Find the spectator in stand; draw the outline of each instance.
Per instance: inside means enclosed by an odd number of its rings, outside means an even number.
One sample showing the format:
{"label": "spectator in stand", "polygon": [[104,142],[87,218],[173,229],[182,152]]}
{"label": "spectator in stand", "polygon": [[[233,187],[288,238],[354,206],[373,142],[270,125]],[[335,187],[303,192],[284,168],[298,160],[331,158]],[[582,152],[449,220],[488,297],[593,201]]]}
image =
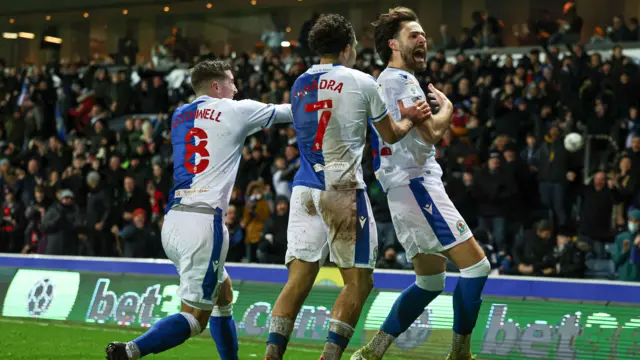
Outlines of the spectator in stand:
{"label": "spectator in stand", "polygon": [[265,197],[265,184],[261,181],[254,181],[248,185],[246,193],[246,202],[243,217],[240,224],[245,231],[245,243],[246,247],[245,256],[248,262],[257,262],[257,250],[260,239],[261,232],[265,222],[271,214],[269,201]]}
{"label": "spectator in stand", "polygon": [[612,20],[612,26],[608,28],[608,37],[614,42],[625,42],[632,41],[633,36],[630,30],[626,27],[623,16],[614,16]]}
{"label": "spectator in stand", "polygon": [[525,231],[524,235],[518,239],[513,250],[513,262],[514,266],[511,270],[513,274],[520,275],[529,275],[534,276],[547,275],[553,275],[554,269],[545,266],[544,259],[554,255],[554,246],[551,240],[553,232],[553,227],[551,222],[547,220],[542,220],[536,224],[535,229]]}
{"label": "spectator in stand", "polygon": [[119,218],[114,222],[121,227],[133,220],[133,213],[136,209],[140,209],[144,210],[144,214],[146,215],[150,214],[150,205],[147,194],[141,189],[136,186],[136,182],[134,178],[128,175],[124,177],[124,182],[123,190],[120,194],[117,202],[118,208],[117,214]]}
{"label": "spectator in stand", "polygon": [[109,192],[102,184],[99,172],[93,171],[87,175],[86,181],[88,189],[87,193],[86,220],[88,242],[90,246],[89,250],[92,256],[111,256],[115,254],[111,245],[111,239],[108,231],[109,227],[108,221],[111,213],[112,200]]}
{"label": "spectator in stand", "polygon": [[261,240],[258,246],[257,256],[261,263],[280,264],[284,264],[287,247],[287,228],[289,217],[289,201],[287,197],[279,196],[275,198],[276,208],[275,212],[266,220],[262,229]]}
{"label": "spectator in stand", "polygon": [[477,203],[478,224],[482,228],[490,231],[493,236],[498,251],[506,251],[509,246],[506,241],[506,231],[507,227],[506,218],[510,210],[513,197],[517,191],[517,187],[511,173],[501,167],[501,156],[499,152],[494,151],[489,154],[489,160],[487,166],[482,168],[474,177],[473,190],[473,196]]}
{"label": "spectator in stand", "polygon": [[24,177],[21,182],[20,191],[20,199],[25,207],[34,200],[34,191],[36,187],[44,184],[44,181],[40,173],[40,163],[37,158],[33,158],[28,160],[27,167],[27,171]]}
{"label": "spectator in stand", "polygon": [[567,1],[563,8],[563,18],[558,21],[560,25],[559,31],[552,36],[549,41],[550,44],[575,44],[579,42],[584,20],[578,14],[576,4],[572,1]]}
{"label": "spectator in stand", "polygon": [[45,195],[45,189],[39,186],[34,189],[34,200],[27,208],[25,212],[25,219],[27,223],[24,233],[24,246],[21,253],[25,254],[32,253],[36,253],[43,254],[47,244],[43,240],[43,233],[41,228],[41,224],[47,209],[49,206],[49,202]]}
{"label": "spectator in stand", "polygon": [[524,149],[520,152],[520,156],[521,160],[525,162],[529,167],[532,172],[537,172],[538,146],[537,142],[537,138],[533,134],[529,133],[526,137],[526,145]]}
{"label": "spectator in stand", "polygon": [[286,161],[284,157],[279,155],[275,158],[274,162],[273,179],[273,185],[275,192],[276,196],[283,196],[289,199],[291,194],[291,190],[292,182],[289,180],[290,176],[286,176],[287,174],[287,166]]}
{"label": "spectator in stand", "polygon": [[4,201],[2,205],[2,219],[0,229],[0,245],[4,252],[16,252],[20,248],[21,241],[24,209],[22,204],[17,200],[13,191],[7,188],[5,191]]}
{"label": "spectator in stand", "polygon": [[622,281],[629,281],[640,282],[640,210],[635,209],[629,213],[628,226],[627,231],[620,233],[616,236],[615,243],[612,249],[612,258],[616,266],[618,279]]}
{"label": "spectator in stand", "polygon": [[397,248],[393,246],[388,244],[382,248],[382,257],[378,260],[376,264],[376,268],[383,269],[387,269],[400,270],[404,269],[404,266],[398,262],[398,254],[396,249]]}
{"label": "spectator in stand", "polygon": [[240,225],[239,212],[235,205],[229,205],[229,206],[225,220],[225,224],[229,233],[229,249],[227,255],[227,261],[232,262],[241,262],[245,252],[244,237],[244,231]]}
{"label": "spectator in stand", "polygon": [[145,209],[140,208],[133,210],[132,217],[133,219],[132,223],[126,225],[121,229],[115,224],[111,230],[116,239],[116,248],[121,257],[134,258],[148,257],[149,249],[155,249],[156,245],[157,237],[153,229],[147,226],[146,221],[147,215]]}
{"label": "spectator in stand", "polygon": [[638,179],[633,173],[631,159],[624,155],[619,162],[619,171],[614,173],[611,177],[614,179],[614,186],[618,192],[619,202],[616,207],[618,208],[616,212],[618,214],[617,218],[621,220],[621,224],[624,225],[624,214],[627,208],[640,206],[638,187]]}
{"label": "spectator in stand", "polygon": [[549,11],[545,9],[542,9],[540,19],[536,22],[534,26],[534,30],[540,40],[546,43],[553,34],[557,33],[558,29],[558,24],[552,17]]}
{"label": "spectator in stand", "polygon": [[548,276],[566,278],[584,278],[587,269],[586,262],[586,252],[589,248],[587,244],[577,241],[573,237],[570,231],[566,229],[562,229],[557,232],[556,239],[556,245],[553,250],[553,254],[548,255],[541,264],[543,276]]}
{"label": "spectator in stand", "polygon": [[156,188],[155,184],[152,180],[148,180],[146,187],[146,192],[149,198],[149,202],[151,206],[151,219],[150,221],[155,223],[159,218],[163,216],[167,203],[164,194]]}
{"label": "spectator in stand", "polygon": [[79,252],[79,242],[78,235],[82,228],[83,217],[74,203],[74,195],[72,191],[66,189],[59,192],[59,201],[48,208],[42,221],[41,228],[47,239],[47,244],[45,252],[48,255],[77,255]]}
{"label": "spectator in stand", "polygon": [[538,151],[538,160],[537,164],[539,188],[542,203],[550,210],[552,217],[556,219],[559,226],[563,226],[567,224],[567,216],[564,204],[565,189],[567,180],[571,181],[575,180],[576,174],[568,170],[568,156],[561,137],[559,127],[553,126],[549,131]]}
{"label": "spectator in stand", "polygon": [[637,17],[633,17],[629,19],[628,24],[628,28],[630,32],[630,40],[628,41],[636,42],[640,40],[640,28],[638,25],[638,19]]}
{"label": "spectator in stand", "polygon": [[613,209],[618,193],[613,179],[608,180],[604,171],[599,171],[594,174],[592,183],[586,187],[583,194],[582,209],[582,213],[580,219],[580,232],[581,240],[586,242],[592,247],[594,255],[599,259],[606,259],[605,244],[613,242],[613,236],[611,224]]}
{"label": "spectator in stand", "polygon": [[49,137],[49,149],[45,156],[45,161],[48,169],[55,169],[60,173],[64,171],[70,164],[71,160],[69,153],[60,139],[56,136]]}
{"label": "spectator in stand", "polygon": [[458,47],[455,37],[449,34],[448,30],[448,26],[445,24],[440,24],[440,35],[439,39],[437,39],[436,43],[436,47],[446,50],[452,50]]}
{"label": "spectator in stand", "polygon": [[598,26],[597,25],[594,29],[594,33],[593,34],[589,40],[589,44],[595,45],[600,44],[611,44],[613,43],[609,37],[607,37],[602,27]]}
{"label": "spectator in stand", "polygon": [[631,163],[632,173],[637,177],[635,178],[640,178],[640,135],[633,135],[631,142],[631,146],[623,154],[631,159]]}

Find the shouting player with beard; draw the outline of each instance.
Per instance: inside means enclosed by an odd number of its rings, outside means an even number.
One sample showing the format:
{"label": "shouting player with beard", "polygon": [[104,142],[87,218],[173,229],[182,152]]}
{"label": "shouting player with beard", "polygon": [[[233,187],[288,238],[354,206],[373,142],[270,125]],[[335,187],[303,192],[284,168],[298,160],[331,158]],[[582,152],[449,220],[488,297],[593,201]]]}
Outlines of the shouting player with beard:
{"label": "shouting player with beard", "polygon": [[[446,258],[451,259],[460,269],[460,277],[453,295],[454,318],[452,347],[448,359],[467,360],[476,358],[470,352],[470,340],[482,301],[481,294],[490,270],[490,264],[464,221],[447,195],[441,179],[442,170],[434,158],[435,146],[449,127],[453,112],[453,106],[447,97],[433,86],[429,86],[431,104],[439,106],[439,111],[396,144],[387,144],[381,139],[374,139],[372,143],[376,176],[387,194],[394,227],[399,240],[405,249],[407,258],[413,262],[417,281],[404,291],[397,299],[380,330],[370,342],[352,356],[352,360],[379,360],[394,340],[409,328],[423,312],[426,306],[444,290]],[[374,24],[376,49],[382,60],[389,65],[379,76],[378,81],[384,90],[387,105],[394,118],[400,118],[407,106],[424,99],[425,95],[413,73],[425,71],[427,46],[424,32],[415,13],[408,8],[398,7],[381,16]]]}

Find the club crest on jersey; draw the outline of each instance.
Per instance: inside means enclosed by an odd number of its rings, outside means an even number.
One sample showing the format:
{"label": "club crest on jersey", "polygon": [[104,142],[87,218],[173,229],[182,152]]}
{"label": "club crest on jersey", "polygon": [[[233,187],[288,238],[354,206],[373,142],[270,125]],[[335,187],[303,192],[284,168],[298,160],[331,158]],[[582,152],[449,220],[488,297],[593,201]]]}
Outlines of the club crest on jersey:
{"label": "club crest on jersey", "polygon": [[468,229],[468,228],[464,220],[460,219],[456,222],[456,227],[460,234],[461,234],[467,231]]}

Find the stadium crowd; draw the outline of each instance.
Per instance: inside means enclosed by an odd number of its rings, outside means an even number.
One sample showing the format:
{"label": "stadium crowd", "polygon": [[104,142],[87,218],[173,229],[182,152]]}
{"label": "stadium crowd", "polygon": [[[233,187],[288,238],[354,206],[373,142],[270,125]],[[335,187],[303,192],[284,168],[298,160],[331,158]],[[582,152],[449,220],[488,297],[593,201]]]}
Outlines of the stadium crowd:
{"label": "stadium crowd", "polygon": [[[609,60],[596,53],[588,54],[582,45],[543,46],[543,51],[534,50],[518,61],[489,52],[480,56],[467,56],[461,50],[451,63],[441,49],[430,59],[426,73],[417,75],[424,89],[431,82],[451,99],[456,108],[451,127],[437,147],[437,160],[441,164],[448,193],[483,246],[494,267],[501,273],[542,276],[615,278],[640,282],[640,183],[640,120],[638,116],[640,73],[637,65],[616,45]],[[173,83],[172,75],[158,69],[157,61],[134,67],[115,67],[95,58],[86,64],[65,62],[43,67],[26,64],[21,68],[0,66],[0,181],[3,191],[0,251],[65,255],[147,257],[164,257],[160,237],[164,210],[172,183],[172,153],[169,122],[173,110],[194,95],[187,82]],[[278,125],[247,138],[226,222],[230,235],[229,261],[283,263],[286,248],[289,195],[299,161],[295,130],[289,126]],[[237,99],[250,99],[272,103],[289,103],[291,83],[313,63],[303,42],[297,53],[290,48],[236,55],[228,48],[218,56],[232,63],[238,90]],[[395,235],[384,193],[374,179],[371,150],[363,165],[379,233],[379,268],[409,268]],[[377,77],[381,70],[373,48],[361,48],[355,68]],[[584,150],[568,152],[562,138],[573,131],[583,134],[590,149],[586,164]],[[200,59],[217,55],[201,53]]]}

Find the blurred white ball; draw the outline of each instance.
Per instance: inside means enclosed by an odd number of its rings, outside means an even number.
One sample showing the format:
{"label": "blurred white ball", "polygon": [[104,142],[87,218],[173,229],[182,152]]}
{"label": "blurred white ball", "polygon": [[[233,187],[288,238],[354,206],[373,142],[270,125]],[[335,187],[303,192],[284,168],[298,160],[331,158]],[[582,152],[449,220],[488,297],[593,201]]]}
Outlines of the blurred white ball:
{"label": "blurred white ball", "polygon": [[570,152],[576,152],[583,148],[584,143],[582,135],[579,134],[574,132],[567,135],[564,139],[564,145],[566,150]]}

